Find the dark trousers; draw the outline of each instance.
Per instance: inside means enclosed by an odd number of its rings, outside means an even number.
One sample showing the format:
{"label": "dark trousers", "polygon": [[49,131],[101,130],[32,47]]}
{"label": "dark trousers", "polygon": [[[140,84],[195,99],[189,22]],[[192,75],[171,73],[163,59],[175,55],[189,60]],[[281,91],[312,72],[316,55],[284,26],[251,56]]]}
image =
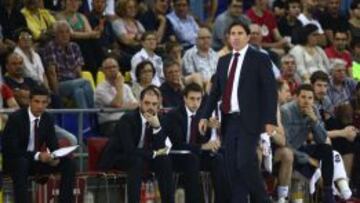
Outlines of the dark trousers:
{"label": "dark trousers", "polygon": [[200,161],[199,156],[191,153],[192,154],[186,154],[172,155],[173,167],[174,171],[182,174],[184,178],[185,200],[186,203],[197,203],[201,202],[200,199],[200,185],[199,181]]}
{"label": "dark trousers", "polygon": [[[318,144],[316,145],[311,145],[303,146],[299,148],[299,151],[305,152],[307,154],[311,157],[322,162],[321,167],[321,171],[323,179],[324,185],[325,186],[331,187],[332,186],[333,176],[334,167],[333,162],[333,157],[332,148],[330,145],[326,144]],[[309,166],[297,164],[294,167],[306,176],[311,175],[309,176],[310,178],[312,174],[310,171],[310,174],[306,174],[306,169]]]}
{"label": "dark trousers", "polygon": [[28,192],[28,179],[29,175],[45,175],[56,172],[60,172],[61,176],[59,203],[69,203],[73,202],[73,191],[75,175],[76,169],[74,161],[68,158],[61,159],[59,164],[55,167],[35,161],[31,158],[23,157],[10,160],[9,164],[7,169],[10,174],[13,181],[15,203],[26,203],[31,202]]}
{"label": "dark trousers", "polygon": [[249,133],[244,127],[239,114],[229,114],[224,116],[222,125],[224,154],[226,171],[227,178],[230,184],[231,198],[231,203],[248,203],[248,197],[252,196],[252,203],[265,203],[270,202],[269,198],[266,192],[264,182],[260,173],[256,151],[259,139],[259,134]]}
{"label": "dark trousers", "polygon": [[128,174],[127,182],[128,186],[128,191],[129,203],[136,203],[140,202],[140,197],[141,183],[143,175],[145,170],[149,169],[154,172],[159,184],[159,187],[161,195],[161,202],[172,203],[174,202],[174,186],[172,174],[172,170],[171,161],[168,156],[161,156],[154,159],[147,160],[141,157],[126,158],[120,162],[123,164],[118,165],[122,168],[125,168]]}
{"label": "dark trousers", "polygon": [[215,203],[226,203],[230,201],[230,190],[229,192],[230,187],[228,182],[226,179],[225,169],[224,164],[224,158],[222,153],[221,152],[215,153],[203,152],[201,155],[201,170],[210,172],[211,177],[214,188],[215,194]]}

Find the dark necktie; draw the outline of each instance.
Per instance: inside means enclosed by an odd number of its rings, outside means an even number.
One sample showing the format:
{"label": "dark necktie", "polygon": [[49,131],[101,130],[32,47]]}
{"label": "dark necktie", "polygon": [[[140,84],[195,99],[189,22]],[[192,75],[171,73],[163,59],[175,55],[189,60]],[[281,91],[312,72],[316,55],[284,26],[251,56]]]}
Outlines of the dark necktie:
{"label": "dark necktie", "polygon": [[230,112],[231,103],[231,99],[233,86],[235,76],[236,68],[238,61],[239,53],[235,53],[234,56],[233,61],[231,65],[229,74],[227,80],[224,92],[222,99],[223,110],[224,114],[226,114]]}
{"label": "dark necktie", "polygon": [[39,119],[35,119],[34,122],[34,141],[35,145],[34,143],[35,149],[34,147],[35,151],[39,151],[40,149],[39,131]]}
{"label": "dark necktie", "polygon": [[196,142],[197,129],[196,120],[194,115],[193,115],[189,118],[191,118],[190,127],[190,134],[189,143],[191,144],[195,144]]}
{"label": "dark necktie", "polygon": [[150,149],[151,143],[151,138],[153,133],[152,130],[153,130],[150,124],[148,122],[145,124],[145,128],[144,143],[143,148],[146,149]]}

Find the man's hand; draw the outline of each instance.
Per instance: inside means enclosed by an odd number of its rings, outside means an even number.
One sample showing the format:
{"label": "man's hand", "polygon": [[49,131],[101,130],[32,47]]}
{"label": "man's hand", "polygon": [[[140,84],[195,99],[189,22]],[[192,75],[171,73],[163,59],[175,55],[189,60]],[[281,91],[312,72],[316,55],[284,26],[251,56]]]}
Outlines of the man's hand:
{"label": "man's hand", "polygon": [[60,163],[60,160],[58,159],[52,159],[49,163],[50,166],[55,167]]}
{"label": "man's hand", "polygon": [[309,157],[309,161],[310,165],[311,165],[317,168],[319,167],[319,161],[311,157]]}
{"label": "man's hand", "polygon": [[159,156],[163,156],[168,154],[168,147],[165,147],[154,151],[154,158],[158,157]]}
{"label": "man's hand", "polygon": [[270,136],[272,136],[277,133],[276,129],[278,128],[274,125],[270,124],[266,124],[265,127],[265,132]]}
{"label": "man's hand", "polygon": [[220,140],[213,140],[215,141],[210,141],[206,143],[201,145],[201,149],[206,151],[217,152],[221,145],[221,144]]}
{"label": "man's hand", "polygon": [[48,163],[53,160],[53,159],[50,153],[48,152],[40,152],[39,156],[39,160],[43,163]]}
{"label": "man's hand", "polygon": [[157,114],[153,115],[147,112],[146,112],[143,114],[145,118],[153,128],[159,128],[160,126],[160,122]]}
{"label": "man's hand", "polygon": [[354,126],[348,126],[344,128],[343,131],[344,132],[344,136],[349,142],[353,142],[355,139],[357,135],[358,131]]}
{"label": "man's hand", "polygon": [[313,122],[316,122],[318,119],[316,115],[312,106],[309,107],[305,109],[304,110],[304,114],[310,118]]}
{"label": "man's hand", "polygon": [[220,127],[220,123],[217,117],[212,117],[209,119],[208,126],[210,128],[219,129]]}
{"label": "man's hand", "polygon": [[199,131],[201,135],[205,135],[208,125],[208,120],[206,119],[200,119],[199,124]]}
{"label": "man's hand", "polygon": [[124,83],[124,78],[123,76],[119,71],[116,76],[114,81],[115,87],[118,91],[120,89],[122,88]]}

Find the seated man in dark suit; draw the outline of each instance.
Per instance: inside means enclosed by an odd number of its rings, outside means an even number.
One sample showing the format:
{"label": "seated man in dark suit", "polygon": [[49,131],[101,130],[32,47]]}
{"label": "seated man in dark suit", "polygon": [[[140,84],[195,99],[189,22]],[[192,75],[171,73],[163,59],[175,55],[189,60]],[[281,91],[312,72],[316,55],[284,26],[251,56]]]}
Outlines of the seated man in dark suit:
{"label": "seated man in dark suit", "polygon": [[165,135],[158,115],[161,95],[157,87],[150,85],[141,92],[140,99],[140,108],[127,113],[120,118],[104,151],[98,167],[104,170],[115,169],[121,169],[126,171],[128,175],[127,181],[129,202],[136,203],[140,201],[140,192],[141,180],[145,167],[155,171],[155,174],[159,182],[162,202],[167,203],[174,203],[174,188],[172,176],[171,162],[168,156],[166,156],[168,150],[165,146]]}
{"label": "seated man in dark suit", "polygon": [[24,203],[31,202],[28,191],[28,176],[34,174],[38,175],[47,174],[57,171],[61,172],[60,197],[59,202],[64,203],[69,203],[73,202],[73,197],[72,193],[75,174],[75,165],[73,161],[66,157],[58,159],[54,158],[50,152],[58,149],[57,139],[55,133],[54,122],[51,116],[45,110],[49,102],[49,94],[45,87],[36,87],[31,90],[29,107],[21,109],[10,115],[9,119],[4,129],[2,146],[5,172],[9,173],[14,183],[14,195],[16,203]]}
{"label": "seated man in dark suit", "polygon": [[199,114],[200,110],[199,109],[203,95],[203,90],[197,83],[191,83],[185,87],[183,94],[183,99],[184,103],[168,113],[166,118],[165,133],[169,136],[175,150],[179,150],[188,151],[188,154],[176,154],[172,155],[174,170],[182,172],[184,175],[185,183],[186,201],[187,203],[200,202],[199,173],[200,169],[210,171],[215,190],[215,202],[226,202],[227,197],[226,193],[228,190],[224,181],[225,177],[223,166],[224,166],[222,154],[218,150],[221,146],[219,139],[210,139],[210,133],[205,136],[200,135],[198,130]]}

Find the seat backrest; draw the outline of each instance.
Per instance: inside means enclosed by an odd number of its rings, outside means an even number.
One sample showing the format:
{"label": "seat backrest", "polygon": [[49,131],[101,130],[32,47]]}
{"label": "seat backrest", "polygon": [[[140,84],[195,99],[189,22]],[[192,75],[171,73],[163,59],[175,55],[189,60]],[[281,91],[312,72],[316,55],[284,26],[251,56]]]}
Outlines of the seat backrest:
{"label": "seat backrest", "polygon": [[90,137],[87,142],[88,146],[88,171],[96,171],[97,169],[97,164],[104,149],[108,141],[108,138],[102,137]]}

